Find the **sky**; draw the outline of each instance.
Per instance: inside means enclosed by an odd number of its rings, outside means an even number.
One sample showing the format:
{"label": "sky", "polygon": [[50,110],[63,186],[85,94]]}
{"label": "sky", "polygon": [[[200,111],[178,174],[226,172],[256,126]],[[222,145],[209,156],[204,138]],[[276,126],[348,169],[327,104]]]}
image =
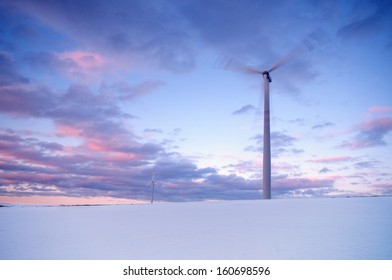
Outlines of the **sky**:
{"label": "sky", "polygon": [[260,199],[262,195],[262,106],[262,76],[242,71],[247,66],[265,70],[287,55],[292,59],[271,73],[270,93],[271,97],[272,198],[392,195],[392,83],[392,3],[388,1],[288,1],[159,0],[79,1],[0,0],[0,203],[72,204],[83,203],[136,203],[149,201],[152,189],[150,183],[155,173],[155,201],[186,201]]}

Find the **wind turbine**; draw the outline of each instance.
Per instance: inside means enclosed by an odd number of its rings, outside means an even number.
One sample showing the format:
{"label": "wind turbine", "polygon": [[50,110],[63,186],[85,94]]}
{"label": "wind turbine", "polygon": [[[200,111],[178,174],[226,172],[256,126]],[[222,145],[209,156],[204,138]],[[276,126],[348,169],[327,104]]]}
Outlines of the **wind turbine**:
{"label": "wind turbine", "polygon": [[320,29],[316,29],[307,36],[297,47],[293,49],[274,64],[267,70],[262,70],[254,67],[250,67],[232,58],[226,58],[226,62],[224,66],[225,70],[229,68],[252,74],[256,74],[261,75],[263,79],[264,99],[264,123],[263,146],[263,199],[271,199],[271,155],[270,132],[270,87],[269,85],[272,81],[270,74],[273,71],[279,68],[306,51],[309,51],[313,49],[325,39],[325,33]]}
{"label": "wind turbine", "polygon": [[149,185],[148,186],[152,187],[151,202],[152,205],[154,201],[155,186],[156,182],[155,177],[155,173],[154,171],[152,178],[152,179]]}

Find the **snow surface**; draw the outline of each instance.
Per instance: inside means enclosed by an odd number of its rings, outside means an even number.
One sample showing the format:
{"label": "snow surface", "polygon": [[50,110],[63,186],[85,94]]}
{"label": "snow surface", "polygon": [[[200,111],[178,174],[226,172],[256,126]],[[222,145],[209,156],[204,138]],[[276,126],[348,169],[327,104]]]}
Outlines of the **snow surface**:
{"label": "snow surface", "polygon": [[392,259],[392,197],[363,198],[283,199],[276,200],[173,203],[162,203],[138,205],[129,205],[54,207],[0,207],[0,259],[192,259],[376,259]]}

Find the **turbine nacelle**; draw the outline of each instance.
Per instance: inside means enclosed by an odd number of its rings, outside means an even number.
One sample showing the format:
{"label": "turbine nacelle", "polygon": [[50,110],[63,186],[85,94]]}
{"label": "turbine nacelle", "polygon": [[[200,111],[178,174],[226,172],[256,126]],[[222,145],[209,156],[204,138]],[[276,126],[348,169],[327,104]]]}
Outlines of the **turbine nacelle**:
{"label": "turbine nacelle", "polygon": [[268,71],[264,71],[260,74],[262,74],[264,78],[265,75],[268,80],[270,84],[272,82],[272,80]]}

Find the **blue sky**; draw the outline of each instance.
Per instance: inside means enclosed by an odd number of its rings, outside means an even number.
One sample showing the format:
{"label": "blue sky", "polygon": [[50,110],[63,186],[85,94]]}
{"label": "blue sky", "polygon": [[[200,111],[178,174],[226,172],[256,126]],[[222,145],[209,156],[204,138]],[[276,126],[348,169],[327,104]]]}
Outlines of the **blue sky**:
{"label": "blue sky", "polygon": [[[296,48],[295,58],[272,73],[271,96],[272,197],[285,197],[359,195],[389,195],[392,190],[391,154],[392,122],[392,88],[390,80],[392,69],[392,5],[387,1],[117,1],[1,1],[0,11],[0,201],[24,203],[135,202],[148,200],[151,190],[147,186],[154,172],[157,180],[156,200],[171,201],[257,199],[262,197],[262,121],[261,76],[244,73],[232,65],[245,65],[265,70]],[[230,58],[235,64],[225,67]]]}

